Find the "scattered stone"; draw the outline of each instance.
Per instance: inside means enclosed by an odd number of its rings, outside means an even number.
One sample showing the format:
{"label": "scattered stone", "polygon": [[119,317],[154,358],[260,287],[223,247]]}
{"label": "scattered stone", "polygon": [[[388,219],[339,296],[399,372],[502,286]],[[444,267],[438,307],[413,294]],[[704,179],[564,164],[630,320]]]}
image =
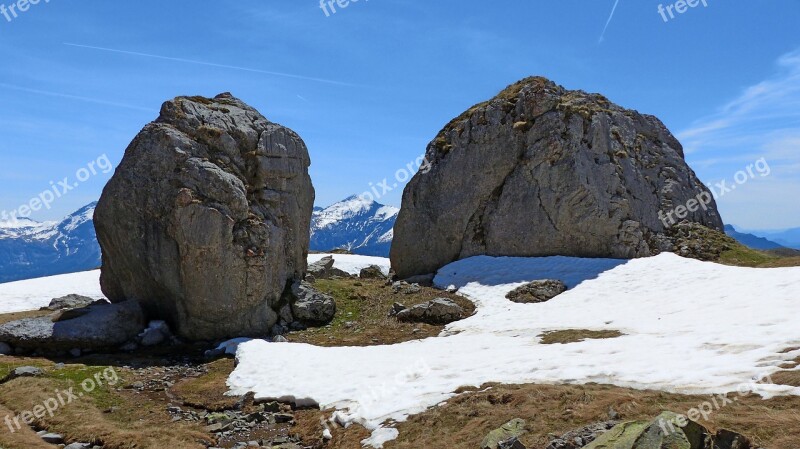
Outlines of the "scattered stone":
{"label": "scattered stone", "polygon": [[638,421],[621,423],[599,436],[592,442],[584,446],[584,449],[659,449],[663,448],[686,449],[753,449],[749,439],[739,434],[723,430],[713,434],[706,428],[695,422],[671,412],[665,412],[652,421]]}
{"label": "scattered stone", "polygon": [[43,375],[44,371],[40,368],[28,366],[20,367],[14,369],[1,380],[0,379],[0,384],[8,382],[14,379],[26,377],[37,377]]}
{"label": "scattered stone", "polygon": [[508,440],[499,443],[498,448],[501,449],[528,449],[524,444],[520,442],[518,438],[515,437]]}
{"label": "scattered stone", "polygon": [[60,444],[64,443],[64,438],[62,435],[54,433],[46,433],[40,436],[43,441],[50,444]]}
{"label": "scattered stone", "polygon": [[144,314],[137,302],[129,301],[116,304],[95,304],[83,309],[73,309],[85,312],[73,318],[62,314],[55,323],[52,316],[24,319],[0,325],[0,341],[8,342],[18,349],[46,351],[68,351],[74,348],[79,348],[92,350],[118,347],[135,338],[144,327]]}
{"label": "scattered stone", "polygon": [[290,341],[285,337],[282,335],[276,335],[276,336],[272,338],[272,342],[275,343],[286,343]]}
{"label": "scattered stone", "polygon": [[220,340],[246,335],[265,335],[278,320],[278,311],[286,284],[305,276],[314,190],[308,172],[310,161],[306,145],[294,131],[269,121],[245,103],[226,92],[214,98],[179,97],[163,104],[159,119],[145,126],[129,146],[112,179],[106,185],[95,211],[94,222],[103,256],[101,284],[105,296],[114,303],[132,299],[140,302],[150,318],[167,320],[177,335],[186,340]]}
{"label": "scattered stone", "polygon": [[464,312],[463,308],[448,298],[439,298],[397,312],[396,317],[399,321],[417,323],[425,323],[433,325],[445,325],[462,319]]}
{"label": "scattered stone", "polygon": [[326,256],[314,263],[309,265],[307,271],[307,276],[311,276],[315,279],[328,279],[331,275],[331,271],[334,264],[334,260],[332,256]]}
{"label": "scattered stone", "polygon": [[417,284],[421,286],[429,287],[433,287],[434,283],[434,279],[436,275],[435,273],[430,273],[432,274],[428,274],[413,276],[404,280],[410,284]]}
{"label": "scattered stone", "polygon": [[14,353],[14,351],[12,347],[8,344],[3,342],[0,342],[0,355],[10,355]]}
{"label": "scattered stone", "polygon": [[500,443],[506,442],[512,439],[519,438],[527,432],[525,428],[527,424],[523,419],[513,419],[502,426],[498,429],[494,430],[487,435],[482,442],[480,448],[483,449],[501,449]]}
{"label": "scattered stone", "polygon": [[387,279],[387,276],[383,274],[382,268],[376,265],[372,265],[365,268],[360,271],[359,277],[362,279],[368,279],[383,280]]}
{"label": "scattered stone", "polygon": [[159,345],[169,340],[172,336],[172,334],[166,322],[159,320],[149,322],[148,328],[143,331],[139,336],[140,344],[145,347],[150,347]]}
{"label": "scattered stone", "polygon": [[580,449],[597,439],[601,435],[613,428],[619,423],[616,421],[609,421],[607,422],[593,424],[580,429],[569,432],[554,440],[548,445],[546,449]]}
{"label": "scattered stone", "polygon": [[[66,309],[77,309],[86,307],[98,301],[91,298],[75,294],[71,294],[63,297],[52,299],[48,306],[40,309],[43,310],[50,310],[54,311]],[[100,302],[106,302],[101,300]]]}
{"label": "scattered stone", "polygon": [[531,77],[513,84],[492,99],[478,105],[451,121],[426,148],[426,160],[431,170],[417,173],[405,188],[402,205],[395,227],[391,253],[392,265],[400,278],[430,273],[454,261],[480,255],[529,257],[559,255],[582,257],[630,258],[651,256],[664,251],[663,238],[668,227],[660,217],[675,216],[675,208],[703,199],[704,206],[688,212],[685,219],[721,231],[723,224],[711,193],[686,163],[682,146],[658,118],[617,106],[601,95],[567,90],[541,77]]}
{"label": "scattered stone", "polygon": [[94,447],[89,443],[73,443],[64,447],[64,449],[91,449]]}
{"label": "scattered stone", "polygon": [[395,302],[390,310],[388,314],[388,317],[394,317],[398,315],[401,312],[407,309],[407,307],[401,303]]}
{"label": "scattered stone", "polygon": [[305,323],[316,325],[323,325],[328,323],[334,318],[336,311],[336,306],[334,298],[315,290],[312,285],[306,282],[295,282],[291,288],[291,295],[292,311],[295,318]]}
{"label": "scattered stone", "polygon": [[540,303],[545,302],[567,291],[567,287],[561,280],[538,280],[522,286],[508,293],[505,297],[515,303]]}

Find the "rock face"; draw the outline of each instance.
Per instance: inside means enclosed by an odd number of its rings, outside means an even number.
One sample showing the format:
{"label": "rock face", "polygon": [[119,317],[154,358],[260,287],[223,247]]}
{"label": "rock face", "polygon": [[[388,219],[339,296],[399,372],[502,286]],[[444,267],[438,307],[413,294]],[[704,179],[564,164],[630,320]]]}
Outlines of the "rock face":
{"label": "rock face", "polygon": [[144,307],[149,319],[164,319],[181,337],[192,340],[210,340],[241,336],[262,336],[278,321],[277,309],[286,286],[305,275],[311,213],[315,195],[308,172],[310,161],[305,144],[295,132],[267,120],[254,109],[226,93],[214,98],[180,97],[163,104],[159,119],[145,127],[129,146],[115,174],[106,187],[95,212],[95,224],[103,256],[101,282],[104,294],[113,302],[136,300]]}
{"label": "rock face", "polygon": [[[723,224],[711,194],[685,162],[682,146],[657,118],[616,106],[600,95],[569,91],[543,78],[527,78],[507,88],[492,100],[475,106],[448,124],[427,148],[426,157],[432,169],[417,174],[405,188],[391,252],[392,265],[400,278],[433,272],[452,261],[478,255],[513,256],[564,256],[627,258],[650,256],[672,248],[665,233],[672,220],[689,220],[721,231]],[[688,205],[698,209],[679,217],[672,210]]]}
{"label": "rock face", "polygon": [[134,300],[117,304],[94,304],[86,308],[58,312],[50,316],[24,319],[7,323],[0,326],[0,341],[11,344],[14,348],[26,350],[59,351],[68,351],[75,348],[95,350],[113,348],[126,343],[136,337],[145,326],[143,311]]}

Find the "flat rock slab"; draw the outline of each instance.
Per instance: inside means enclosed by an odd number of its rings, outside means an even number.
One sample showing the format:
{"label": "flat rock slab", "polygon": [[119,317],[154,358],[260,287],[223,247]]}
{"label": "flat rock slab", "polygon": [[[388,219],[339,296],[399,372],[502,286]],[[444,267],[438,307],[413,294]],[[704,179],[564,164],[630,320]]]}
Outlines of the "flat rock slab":
{"label": "flat rock slab", "polygon": [[77,348],[90,350],[117,347],[135,338],[145,327],[144,315],[139,305],[130,301],[117,304],[96,304],[83,309],[77,309],[64,314],[57,313],[49,316],[24,319],[7,323],[0,327],[0,341],[25,350],[69,350]]}

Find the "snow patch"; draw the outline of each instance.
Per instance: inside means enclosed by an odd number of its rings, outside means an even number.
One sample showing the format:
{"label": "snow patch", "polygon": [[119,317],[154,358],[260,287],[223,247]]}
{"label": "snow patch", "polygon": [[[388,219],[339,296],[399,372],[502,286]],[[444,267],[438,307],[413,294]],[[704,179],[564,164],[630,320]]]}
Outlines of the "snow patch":
{"label": "snow patch", "polygon": [[[781,354],[786,348],[800,346],[800,329],[797,325],[797,294],[800,289],[800,268],[754,269],[724,266],[664,254],[656,257],[629,261],[559,257],[543,258],[505,258],[477,257],[456,262],[440,270],[435,282],[441,286],[453,285],[477,304],[476,315],[447,327],[440,337],[388,346],[323,348],[302,344],[273,345],[256,341],[242,344],[237,353],[238,366],[228,379],[231,394],[241,395],[251,391],[258,397],[296,396],[313,398],[324,408],[337,408],[337,421],[361,424],[375,432],[368,443],[378,447],[388,435],[384,422],[399,422],[453,397],[458,387],[491,383],[605,383],[626,387],[695,394],[729,393],[777,371],[779,365],[798,356],[799,351]],[[572,289],[544,304],[515,304],[504,295],[519,285],[545,277],[564,280]],[[623,337],[562,345],[541,345],[539,336],[545,331],[567,329],[620,330]],[[759,383],[753,391],[766,397],[777,395],[800,395],[800,388]]]}

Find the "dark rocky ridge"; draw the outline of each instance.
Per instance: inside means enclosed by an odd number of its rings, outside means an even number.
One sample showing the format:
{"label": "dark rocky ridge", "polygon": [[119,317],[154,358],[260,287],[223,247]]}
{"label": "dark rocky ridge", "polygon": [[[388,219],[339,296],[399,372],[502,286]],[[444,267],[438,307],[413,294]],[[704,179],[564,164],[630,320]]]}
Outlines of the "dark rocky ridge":
{"label": "dark rocky ridge", "polygon": [[279,312],[290,307],[281,296],[287,286],[305,275],[314,192],[308,172],[310,161],[306,145],[295,132],[265,119],[259,112],[227,93],[211,99],[200,97],[179,97],[162,105],[160,118],[146,126],[128,147],[116,173],[105,188],[94,216],[98,239],[103,252],[102,289],[112,303],[132,299],[141,303],[150,319],[164,319],[184,339],[211,340],[239,336],[264,336],[279,321]]}
{"label": "dark rocky ridge", "polygon": [[[685,162],[682,146],[657,118],[619,107],[601,95],[567,90],[544,78],[534,76],[512,85],[490,101],[477,105],[449,123],[427,148],[426,158],[433,168],[426,173],[418,173],[405,188],[391,253],[393,267],[401,278],[434,271],[452,261],[477,255],[514,256],[565,256],[627,258],[650,256],[673,248],[658,212],[665,214],[709,191]],[[723,224],[712,198],[707,206],[689,214],[685,219],[721,231]]]}

